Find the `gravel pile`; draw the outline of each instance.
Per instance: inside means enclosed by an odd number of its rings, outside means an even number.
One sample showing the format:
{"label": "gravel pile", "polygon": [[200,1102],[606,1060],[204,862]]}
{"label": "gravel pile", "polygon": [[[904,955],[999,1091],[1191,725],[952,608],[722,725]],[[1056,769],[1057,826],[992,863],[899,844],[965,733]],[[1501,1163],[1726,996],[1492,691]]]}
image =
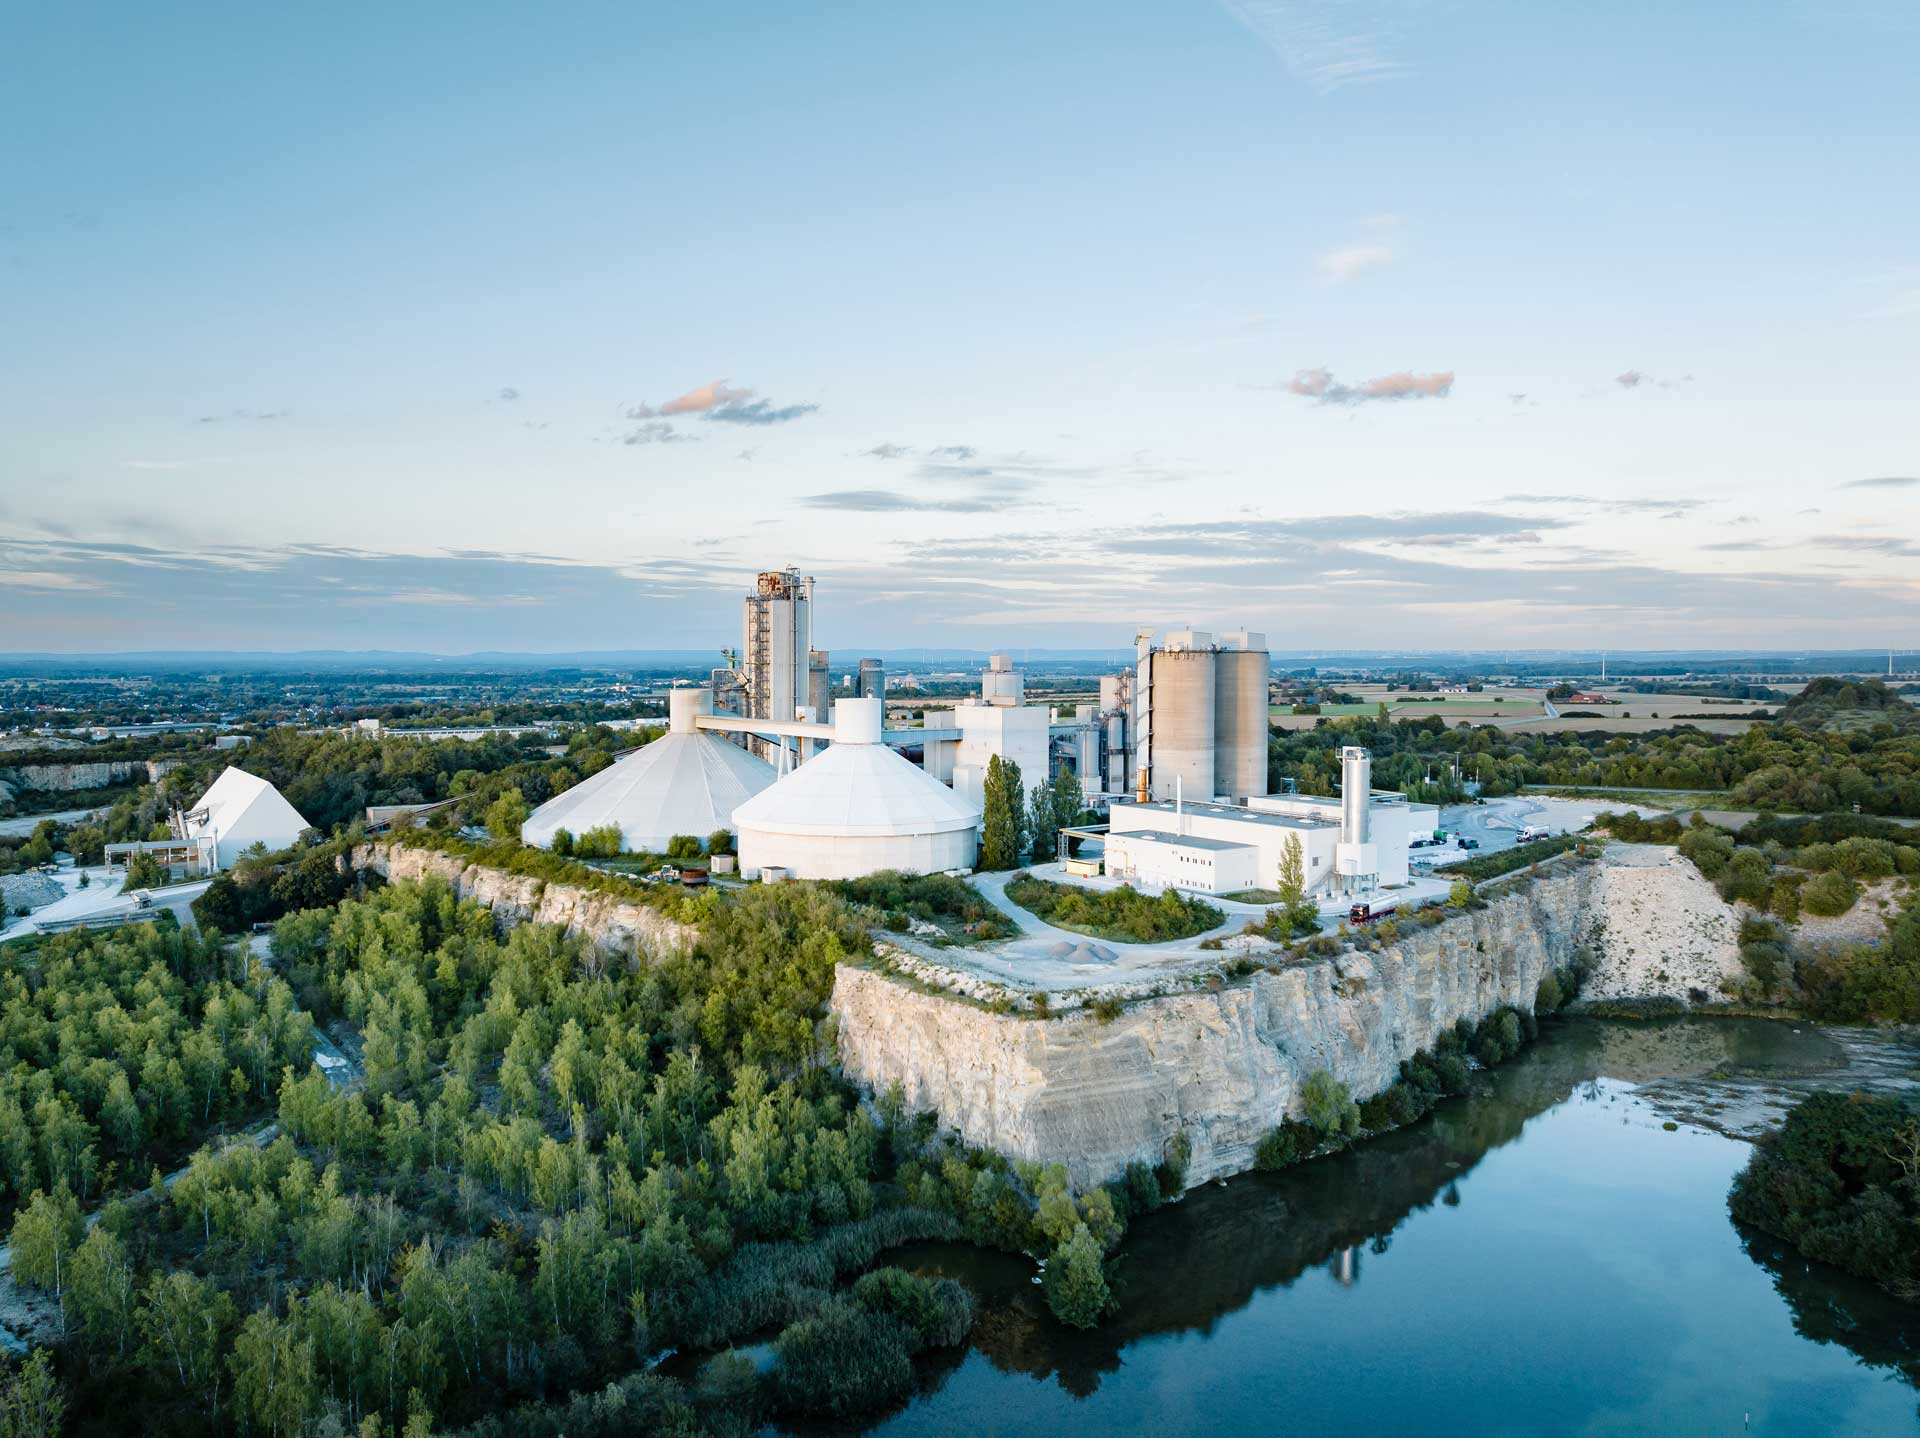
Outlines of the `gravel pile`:
{"label": "gravel pile", "polygon": [[50,876],[41,874],[0,875],[0,905],[7,916],[16,914],[23,908],[38,908],[64,897],[65,890],[59,882]]}

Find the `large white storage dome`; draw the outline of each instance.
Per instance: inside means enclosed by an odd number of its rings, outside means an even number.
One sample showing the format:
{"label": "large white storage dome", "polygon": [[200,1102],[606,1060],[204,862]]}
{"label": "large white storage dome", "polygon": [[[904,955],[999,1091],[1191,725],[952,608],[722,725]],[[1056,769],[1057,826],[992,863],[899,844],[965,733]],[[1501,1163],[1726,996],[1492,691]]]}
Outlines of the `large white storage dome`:
{"label": "large white storage dome", "polygon": [[841,699],[834,706],[834,736],[831,746],[734,811],[741,869],[746,876],[776,866],[801,879],[853,878],[884,870],[924,873],[971,868],[976,860],[979,813],[969,802],[881,743],[881,699]]}
{"label": "large white storage dome", "polygon": [[565,829],[575,836],[609,824],[619,826],[626,850],[663,851],[672,836],[686,834],[704,839],[715,830],[732,828],[732,810],[775,782],[772,766],[712,733],[696,730],[693,721],[701,695],[673,693],[671,731],[538,807],[521,828],[523,843],[550,848],[556,831]]}

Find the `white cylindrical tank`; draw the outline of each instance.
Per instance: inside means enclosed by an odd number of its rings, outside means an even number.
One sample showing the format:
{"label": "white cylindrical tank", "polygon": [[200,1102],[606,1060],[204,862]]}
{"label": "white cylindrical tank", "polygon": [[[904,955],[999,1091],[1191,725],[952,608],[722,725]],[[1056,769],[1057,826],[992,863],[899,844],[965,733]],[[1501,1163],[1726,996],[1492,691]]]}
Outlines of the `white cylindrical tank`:
{"label": "white cylindrical tank", "polygon": [[1205,799],[1216,794],[1216,703],[1218,655],[1210,648],[1158,650],[1152,656],[1149,693],[1150,777],[1152,798],[1159,800],[1174,799],[1177,786],[1186,794]]}
{"label": "white cylindrical tank", "polygon": [[956,793],[882,744],[883,702],[880,698],[841,699],[834,705],[832,746],[733,811],[743,875],[782,869],[789,877],[808,879],[853,878],[884,870],[926,873],[972,868],[976,855],[979,812]]}
{"label": "white cylindrical tank", "polygon": [[1341,749],[1342,777],[1342,810],[1341,841],[1350,844],[1367,844],[1370,840],[1371,759],[1369,751],[1364,747],[1348,746]]}
{"label": "white cylindrical tank", "polygon": [[1224,647],[1216,656],[1215,725],[1216,755],[1213,793],[1240,799],[1265,795],[1268,791],[1268,655],[1264,647],[1257,649]]}

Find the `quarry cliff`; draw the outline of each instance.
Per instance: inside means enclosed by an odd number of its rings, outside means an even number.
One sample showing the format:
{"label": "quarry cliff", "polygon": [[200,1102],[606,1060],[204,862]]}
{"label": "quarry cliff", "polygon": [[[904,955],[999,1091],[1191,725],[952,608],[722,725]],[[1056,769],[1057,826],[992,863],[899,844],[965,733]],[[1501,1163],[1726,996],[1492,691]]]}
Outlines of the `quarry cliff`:
{"label": "quarry cliff", "polygon": [[354,848],[350,861],[356,870],[375,873],[392,882],[436,878],[447,882],[459,899],[470,899],[490,909],[502,930],[526,922],[555,924],[572,934],[586,936],[603,954],[639,962],[692,948],[698,930],[645,905],[590,888],[516,875],[470,862],[457,856],[397,843],[366,843]]}
{"label": "quarry cliff", "polygon": [[1177,1133],[1190,1142],[1189,1185],[1249,1169],[1259,1139],[1298,1106],[1299,1089],[1308,1075],[1324,1068],[1364,1099],[1395,1081],[1401,1061],[1426,1048],[1457,1020],[1475,1021],[1505,1004],[1531,1010],[1542,977],[1573,960],[1587,929],[1597,871],[1587,866],[1550,878],[1369,953],[1352,952],[1255,974],[1230,984],[1138,1002],[1107,1022],[1087,1011],[1048,1020],[1002,1014],[913,989],[876,970],[841,966],[833,994],[841,1059],[848,1076],[879,1092],[899,1083],[909,1108],[934,1111],[967,1141],[1014,1157],[1065,1163],[1077,1186],[1112,1179],[1133,1162],[1159,1163]]}

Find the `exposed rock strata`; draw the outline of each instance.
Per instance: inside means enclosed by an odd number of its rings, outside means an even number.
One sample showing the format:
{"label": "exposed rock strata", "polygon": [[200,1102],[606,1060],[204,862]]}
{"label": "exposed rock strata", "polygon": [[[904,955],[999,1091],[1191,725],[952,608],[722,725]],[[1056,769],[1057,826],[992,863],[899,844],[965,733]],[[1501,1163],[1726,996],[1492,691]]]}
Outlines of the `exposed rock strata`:
{"label": "exposed rock strata", "polygon": [[694,927],[669,918],[653,908],[592,889],[506,873],[433,850],[370,842],[353,850],[353,867],[396,881],[440,878],[449,884],[458,898],[472,899],[493,911],[496,923],[503,929],[527,922],[555,924],[589,939],[605,954],[642,961],[690,949],[698,934]]}
{"label": "exposed rock strata", "polygon": [[1119,1174],[1130,1162],[1158,1163],[1175,1134],[1184,1133],[1192,1144],[1189,1184],[1248,1169],[1259,1138],[1296,1108],[1300,1085],[1311,1072],[1325,1068],[1363,1099],[1393,1083],[1401,1063],[1462,1018],[1473,1022],[1505,1004],[1531,1009],[1541,977],[1571,960],[1584,939],[1598,869],[1584,867],[1536,883],[1430,929],[1410,929],[1399,942],[1372,953],[1350,953],[1252,977],[1222,989],[1146,1000],[1105,1024],[1087,1012],[1044,1021],[996,1014],[909,987],[875,971],[842,966],[833,993],[842,1062],[848,1075],[878,1091],[898,1082],[910,1107],[931,1110],[969,1142],[1016,1157],[1066,1163],[1076,1184],[1096,1183]]}

